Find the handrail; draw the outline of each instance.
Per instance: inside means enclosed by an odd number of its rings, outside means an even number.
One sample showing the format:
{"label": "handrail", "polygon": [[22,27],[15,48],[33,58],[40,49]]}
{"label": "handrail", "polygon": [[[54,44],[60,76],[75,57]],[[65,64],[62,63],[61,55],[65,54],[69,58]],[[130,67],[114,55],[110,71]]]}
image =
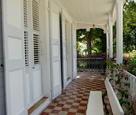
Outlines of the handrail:
{"label": "handrail", "polygon": [[130,90],[129,90],[132,97],[132,100],[135,101],[136,101],[136,76],[135,76],[129,72],[125,70],[124,69],[124,73],[129,77],[130,86]]}
{"label": "handrail", "polygon": [[136,76],[135,76],[129,72],[125,70],[124,71],[125,73],[132,76],[132,77],[136,79]]}
{"label": "handrail", "polygon": [[[133,105],[133,102],[136,101],[136,76],[135,76],[129,72],[125,70],[123,70],[123,71],[125,75],[128,79],[129,80],[122,79],[120,82],[120,88],[124,90],[128,95],[128,97],[123,97],[122,99],[127,101],[127,103],[128,101],[130,105]],[[115,88],[114,90],[117,95],[118,98],[119,94],[118,96],[119,93],[117,89],[116,90],[116,85],[115,81],[117,80],[117,77],[114,76],[116,76],[116,72],[114,71],[111,73],[112,72],[108,71],[108,78],[110,79],[112,74],[113,78],[112,76],[113,82],[110,83],[114,86],[112,87]],[[130,84],[126,86],[126,85],[123,84]],[[125,108],[124,110],[126,112],[127,112]]]}

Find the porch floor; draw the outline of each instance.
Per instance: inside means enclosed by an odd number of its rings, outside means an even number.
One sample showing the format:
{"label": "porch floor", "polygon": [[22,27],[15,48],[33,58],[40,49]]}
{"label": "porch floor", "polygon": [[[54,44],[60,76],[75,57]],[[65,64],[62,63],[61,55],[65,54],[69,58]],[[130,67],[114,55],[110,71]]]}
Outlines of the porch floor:
{"label": "porch floor", "polygon": [[[55,99],[41,114],[42,115],[85,115],[87,107],[88,100],[90,92],[91,91],[102,91],[103,94],[105,92],[104,77],[106,77],[99,74],[91,73],[78,73],[77,78],[69,84],[66,88],[62,93],[62,94]],[[107,107],[111,115],[112,113],[111,108],[109,102],[108,96],[105,97],[105,102],[107,103]],[[104,110],[105,112],[105,107]]]}

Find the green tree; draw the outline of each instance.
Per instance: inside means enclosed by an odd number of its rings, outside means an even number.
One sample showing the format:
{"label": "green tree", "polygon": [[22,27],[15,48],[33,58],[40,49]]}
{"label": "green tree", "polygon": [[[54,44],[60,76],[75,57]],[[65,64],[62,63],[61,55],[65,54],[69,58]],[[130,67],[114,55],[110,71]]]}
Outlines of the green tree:
{"label": "green tree", "polygon": [[132,1],[127,1],[124,6],[123,17],[123,29],[124,45],[124,51],[126,52],[131,51],[135,49],[136,49],[136,2],[133,1],[135,0],[130,0]]}
{"label": "green tree", "polygon": [[[123,45],[124,51],[125,53],[130,52],[134,50],[136,50],[136,2],[133,0],[129,0],[129,1],[127,0],[125,4],[124,3],[123,12]],[[113,45],[114,53],[116,53],[116,22],[115,25],[113,27]]]}
{"label": "green tree", "polygon": [[[102,29],[96,28],[91,28],[89,32],[84,29],[77,30],[77,50],[79,50],[79,42],[82,43],[86,44],[87,45],[87,49],[88,55],[91,55],[93,53],[98,53],[105,52],[106,50],[106,36],[103,31]],[[76,52],[79,54],[79,51]]]}

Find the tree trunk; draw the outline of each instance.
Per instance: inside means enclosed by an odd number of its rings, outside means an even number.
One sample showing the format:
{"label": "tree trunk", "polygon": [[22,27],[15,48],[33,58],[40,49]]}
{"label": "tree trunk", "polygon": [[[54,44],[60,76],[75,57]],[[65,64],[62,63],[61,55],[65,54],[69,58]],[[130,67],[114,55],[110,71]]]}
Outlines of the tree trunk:
{"label": "tree trunk", "polygon": [[88,56],[90,56],[92,52],[91,51],[92,47],[91,49],[91,28],[87,38],[87,44]]}

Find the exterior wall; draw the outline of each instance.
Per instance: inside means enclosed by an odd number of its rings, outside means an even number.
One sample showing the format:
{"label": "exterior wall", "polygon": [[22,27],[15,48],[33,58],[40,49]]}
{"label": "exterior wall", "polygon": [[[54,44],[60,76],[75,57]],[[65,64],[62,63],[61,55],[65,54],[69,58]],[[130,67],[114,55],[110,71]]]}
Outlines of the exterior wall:
{"label": "exterior wall", "polygon": [[[40,23],[41,21],[40,25],[41,41],[41,56],[42,68],[42,72],[43,90],[43,95],[50,98],[50,100],[52,99],[51,96],[52,90],[51,83],[52,85],[51,76],[51,69],[53,69],[49,67],[51,66],[50,63],[51,58],[50,55],[50,44],[49,39],[50,41],[49,26],[49,21],[50,23],[49,16],[49,10],[48,1],[50,0],[41,0],[40,3]],[[6,113],[5,95],[5,87],[3,67],[1,67],[1,64],[3,64],[3,58],[1,54],[2,52],[3,54],[2,43],[2,37],[1,32],[2,34],[1,26],[0,29],[0,115],[5,115]],[[65,12],[65,16],[68,21],[69,19],[70,27],[72,24],[72,18],[64,11]],[[25,93],[23,98],[25,101],[25,112],[22,112],[25,114],[27,110],[26,105],[26,98],[25,100],[26,93]],[[7,110],[7,114],[10,114],[10,110],[9,112],[10,106],[10,104],[8,103],[7,106],[9,106],[8,109]],[[1,9],[0,12],[0,26],[2,25],[1,18]],[[72,59],[71,60],[71,66],[69,68],[73,69],[72,68]],[[8,25],[6,21],[7,21],[6,19],[4,27],[5,27],[5,25]],[[72,44],[70,44],[71,49],[70,50],[71,52],[72,48]],[[11,34],[9,33],[5,33],[9,35]],[[70,35],[70,41],[72,36]],[[72,52],[70,56],[72,58]],[[71,35],[71,29],[70,30],[69,30]],[[9,102],[9,98],[8,100],[6,102],[8,102]],[[22,38],[23,38],[23,36],[19,37]],[[7,46],[7,44],[5,43],[6,45],[3,46]],[[13,5],[12,3],[11,7]],[[15,34],[17,34],[16,31]],[[68,42],[71,43],[71,41]],[[7,61],[8,63],[7,59],[5,62]],[[67,85],[69,83],[68,81]],[[6,54],[5,57],[7,56]],[[0,5],[1,7],[1,3]],[[72,74],[72,70],[71,73]],[[70,76],[72,77],[72,75]],[[6,97],[8,98],[10,97]],[[16,63],[15,64],[16,66]],[[22,65],[21,66],[22,68]],[[7,81],[6,82],[7,84]],[[15,99],[15,96],[14,97]]]}
{"label": "exterior wall", "polygon": [[1,5],[1,1],[0,3],[0,114],[2,115],[6,115],[6,111],[5,113],[6,109],[5,102],[5,87],[4,74],[4,70],[2,66],[3,64],[3,47],[2,32],[2,14],[1,10],[2,12]]}

